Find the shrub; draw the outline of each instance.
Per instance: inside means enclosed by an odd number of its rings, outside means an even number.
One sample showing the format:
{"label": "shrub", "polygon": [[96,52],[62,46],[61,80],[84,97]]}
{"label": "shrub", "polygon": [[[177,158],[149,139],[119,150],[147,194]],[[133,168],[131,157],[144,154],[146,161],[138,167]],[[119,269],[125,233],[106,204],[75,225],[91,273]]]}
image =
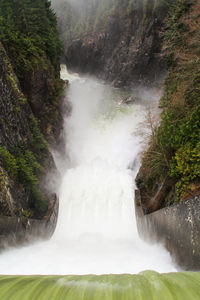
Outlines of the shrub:
{"label": "shrub", "polygon": [[0,158],[2,162],[5,169],[8,173],[13,179],[16,178],[18,171],[18,166],[15,157],[5,148],[1,146],[0,147]]}

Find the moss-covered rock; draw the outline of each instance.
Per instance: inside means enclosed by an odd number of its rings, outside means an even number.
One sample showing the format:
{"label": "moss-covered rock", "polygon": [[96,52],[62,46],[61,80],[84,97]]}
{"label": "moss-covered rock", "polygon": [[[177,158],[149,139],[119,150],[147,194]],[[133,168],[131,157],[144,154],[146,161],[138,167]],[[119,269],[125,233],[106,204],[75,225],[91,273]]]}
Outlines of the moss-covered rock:
{"label": "moss-covered rock", "polygon": [[49,201],[52,197],[52,193],[45,187],[44,178],[51,169],[55,169],[55,165],[49,150],[49,142],[54,143],[59,135],[58,131],[61,127],[62,120],[60,110],[60,96],[63,90],[63,83],[59,77],[59,59],[61,47],[56,27],[56,18],[47,0],[30,2],[26,0],[20,0],[14,5],[13,1],[1,1],[0,8],[0,121],[0,215],[24,218],[24,212],[28,212],[28,217],[42,218],[48,210]]}
{"label": "moss-covered rock", "polygon": [[[172,5],[168,17],[164,34],[164,45],[163,50],[165,54],[167,66],[169,73],[166,79],[164,96],[161,100],[160,105],[163,109],[160,126],[152,137],[148,150],[144,155],[141,168],[137,178],[137,185],[141,192],[142,200],[145,209],[149,212],[183,199],[191,197],[199,193],[200,189],[200,90],[200,76],[199,72],[200,68],[200,42],[199,38],[200,30],[200,5],[199,1],[193,1],[179,0]],[[162,185],[162,197],[157,197]]]}
{"label": "moss-covered rock", "polygon": [[0,167],[0,208],[1,214],[6,215],[14,215],[15,209],[15,202],[13,199],[11,190],[13,186],[13,182],[9,177],[8,175],[2,167]]}

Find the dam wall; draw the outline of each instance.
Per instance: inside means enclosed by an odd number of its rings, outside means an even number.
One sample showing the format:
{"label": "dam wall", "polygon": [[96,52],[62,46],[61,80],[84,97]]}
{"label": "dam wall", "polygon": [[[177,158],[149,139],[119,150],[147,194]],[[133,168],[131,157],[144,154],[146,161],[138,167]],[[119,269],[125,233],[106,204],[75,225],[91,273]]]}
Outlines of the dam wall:
{"label": "dam wall", "polygon": [[49,203],[49,207],[47,213],[43,219],[20,218],[18,217],[0,216],[0,250],[4,249],[11,246],[17,246],[31,241],[35,239],[45,238],[47,239],[51,237],[56,227],[58,214],[59,205],[59,201],[56,195],[54,195]]}
{"label": "dam wall", "polygon": [[193,270],[195,271],[200,270],[200,194],[190,199],[187,199],[174,205],[164,208],[152,213],[145,215],[142,209],[141,203],[141,199],[139,190],[135,190],[135,202],[137,225],[140,236],[144,239],[151,242],[153,241],[162,243],[171,254],[176,263],[182,268],[186,270]]}

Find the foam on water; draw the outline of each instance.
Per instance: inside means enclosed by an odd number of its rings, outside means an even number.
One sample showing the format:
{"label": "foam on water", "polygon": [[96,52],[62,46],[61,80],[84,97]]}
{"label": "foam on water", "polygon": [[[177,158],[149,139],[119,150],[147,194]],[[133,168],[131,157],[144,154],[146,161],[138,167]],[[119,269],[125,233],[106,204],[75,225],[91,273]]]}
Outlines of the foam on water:
{"label": "foam on water", "polygon": [[[119,105],[120,97],[118,93],[110,87],[90,78],[81,78],[76,74],[69,74],[65,66],[62,66],[62,77],[71,82],[67,92],[67,97],[72,106],[72,113],[65,121],[66,148],[68,155],[68,167],[64,173],[60,191],[60,209],[57,228],[50,241],[41,241],[20,249],[11,249],[1,254],[0,259],[0,274],[90,274],[121,273],[137,273],[143,270],[152,269],[161,272],[175,271],[168,253],[159,245],[149,245],[142,241],[138,236],[134,211],[134,179],[139,168],[138,157],[143,145],[144,136],[140,134],[145,122],[144,105],[135,104],[130,106]],[[64,158],[60,157],[59,166]]]}

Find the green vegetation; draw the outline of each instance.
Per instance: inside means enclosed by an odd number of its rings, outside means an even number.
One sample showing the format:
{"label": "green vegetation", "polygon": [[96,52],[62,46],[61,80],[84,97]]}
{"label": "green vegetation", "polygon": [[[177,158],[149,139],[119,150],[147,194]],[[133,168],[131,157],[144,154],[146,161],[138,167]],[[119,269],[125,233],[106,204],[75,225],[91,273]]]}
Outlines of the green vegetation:
{"label": "green vegetation", "polygon": [[55,72],[58,76],[58,63],[62,47],[58,35],[56,27],[56,18],[54,13],[50,7],[50,2],[47,0],[37,0],[33,1],[27,0],[0,0],[0,39],[4,46],[9,57],[10,58],[16,74],[23,87],[23,82],[28,73],[33,72],[35,68],[39,68],[46,63],[45,61],[46,57],[49,59],[56,72]]}
{"label": "green vegetation", "polygon": [[[12,90],[13,103],[9,103],[10,111],[15,114],[18,122],[22,116],[27,123],[24,125],[28,135],[19,141],[14,137],[14,144],[10,146],[10,140],[6,145],[0,144],[0,163],[14,185],[24,196],[23,203],[17,203],[20,211],[15,214],[21,215],[23,210],[29,212],[28,216],[41,217],[46,212],[48,203],[47,198],[40,185],[40,179],[47,171],[51,158],[48,148],[48,144],[42,132],[46,134],[46,128],[55,126],[58,119],[59,97],[62,91],[63,83],[60,79],[59,75],[60,67],[59,61],[62,50],[62,45],[59,38],[57,28],[57,22],[55,14],[51,8],[51,3],[47,0],[0,0],[0,49],[6,75],[7,86]],[[33,94],[36,87],[41,91],[42,95],[35,95],[32,103]],[[39,105],[33,112],[31,108],[34,101]],[[12,134],[10,124],[8,124],[7,135]],[[22,200],[14,199],[17,202]],[[1,121],[5,124],[5,119]]]}
{"label": "green vegetation", "polygon": [[12,177],[10,178],[16,178],[18,170],[18,169],[15,157],[8,151],[4,148],[1,145],[0,147],[0,160],[2,160],[2,162],[9,175]]}
{"label": "green vegetation", "polygon": [[27,194],[29,194],[30,200],[29,202],[30,208],[37,212],[39,215],[45,212],[47,208],[47,200],[44,195],[40,190],[38,176],[40,176],[43,169],[41,165],[38,163],[37,159],[31,150],[24,149],[23,145],[18,147],[12,148],[9,152],[5,147],[0,146],[0,159],[1,163],[11,179],[19,184],[25,188]]}
{"label": "green vegetation", "polygon": [[35,117],[34,117],[32,113],[29,117],[29,121],[31,133],[31,142],[34,152],[39,156],[47,151],[48,147],[48,145],[44,137],[39,128],[38,123],[38,122]]}
{"label": "green vegetation", "polygon": [[160,126],[156,129],[147,152],[144,156],[142,166],[143,174],[140,180],[139,185],[144,195],[150,195],[145,198],[152,197],[157,191],[158,186],[168,177],[173,183],[170,189],[171,194],[173,190],[173,200],[170,199],[171,202],[186,198],[196,194],[200,192],[200,72],[200,41],[199,36],[200,30],[199,25],[199,9],[198,4],[193,1],[179,0],[171,6],[164,36],[165,45],[168,50],[166,58],[166,65],[169,71],[165,84],[165,92],[160,104],[163,109]]}
{"label": "green vegetation", "polygon": [[[63,87],[63,83],[60,79],[60,66],[59,62],[62,51],[62,44],[59,38],[57,27],[57,20],[55,14],[51,8],[51,2],[47,0],[37,0],[33,1],[27,0],[2,0],[0,3],[0,41],[3,45],[9,58],[16,76],[20,84],[19,88],[12,72],[9,72],[8,78],[14,90],[15,89],[21,88],[26,97],[19,97],[20,104],[23,105],[27,97],[30,103],[32,87],[34,90],[37,81],[44,80],[43,86],[45,85],[47,89],[47,93],[45,101],[49,103],[49,110],[55,110],[60,95]],[[43,80],[39,74],[43,73]],[[46,119],[48,119],[48,112],[47,115]]]}

